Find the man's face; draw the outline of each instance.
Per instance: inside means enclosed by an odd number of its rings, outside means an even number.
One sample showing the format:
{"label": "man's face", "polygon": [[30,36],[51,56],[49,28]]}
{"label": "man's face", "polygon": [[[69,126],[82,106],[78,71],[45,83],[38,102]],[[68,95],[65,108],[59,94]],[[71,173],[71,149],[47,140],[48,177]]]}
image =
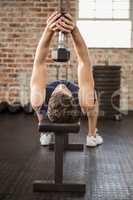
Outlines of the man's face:
{"label": "man's face", "polygon": [[59,84],[54,90],[52,94],[54,94],[59,92],[60,94],[60,92],[65,94],[69,96],[72,96],[72,94],[70,90],[63,84]]}

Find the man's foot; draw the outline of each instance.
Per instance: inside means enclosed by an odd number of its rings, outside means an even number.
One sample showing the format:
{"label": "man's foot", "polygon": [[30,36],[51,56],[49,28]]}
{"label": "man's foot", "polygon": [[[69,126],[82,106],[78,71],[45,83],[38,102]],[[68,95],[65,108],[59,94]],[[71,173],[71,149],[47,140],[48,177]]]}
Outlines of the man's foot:
{"label": "man's foot", "polygon": [[96,137],[92,136],[87,136],[87,142],[86,146],[90,147],[94,147],[103,143],[103,138],[98,134],[98,130],[96,127]]}
{"label": "man's foot", "polygon": [[96,141],[96,137],[87,135],[87,141],[86,146],[91,147],[96,147],[97,145]]}
{"label": "man's foot", "polygon": [[52,133],[41,133],[40,138],[40,143],[42,146],[46,146],[49,145],[52,139]]}
{"label": "man's foot", "polygon": [[96,134],[96,141],[97,145],[99,145],[103,143],[103,138],[98,134]]}

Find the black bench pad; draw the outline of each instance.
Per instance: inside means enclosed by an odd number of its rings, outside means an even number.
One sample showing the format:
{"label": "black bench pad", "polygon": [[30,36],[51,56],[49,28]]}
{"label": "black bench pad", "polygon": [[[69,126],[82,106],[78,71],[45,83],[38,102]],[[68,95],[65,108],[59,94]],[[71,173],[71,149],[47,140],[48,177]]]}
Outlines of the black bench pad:
{"label": "black bench pad", "polygon": [[39,132],[51,132],[66,133],[78,133],[80,129],[80,122],[72,123],[54,123],[49,120],[47,118],[43,120],[39,123],[38,128]]}

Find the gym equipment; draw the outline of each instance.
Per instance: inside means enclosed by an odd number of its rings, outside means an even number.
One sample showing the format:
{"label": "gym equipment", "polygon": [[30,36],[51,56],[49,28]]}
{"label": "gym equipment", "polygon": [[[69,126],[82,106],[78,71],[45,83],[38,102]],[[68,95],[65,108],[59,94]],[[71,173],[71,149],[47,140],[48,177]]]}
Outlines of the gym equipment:
{"label": "gym equipment", "polygon": [[8,103],[6,102],[1,102],[0,105],[0,113],[4,112],[8,110]]}
{"label": "gym equipment", "polygon": [[11,105],[12,104],[8,104],[8,111],[11,113],[17,113],[21,111],[22,111],[22,107],[21,107],[20,103],[16,103],[18,102],[15,103]]}
{"label": "gym equipment", "polygon": [[56,62],[65,62],[69,61],[70,57],[70,50],[66,48],[65,48],[64,44],[64,40],[65,34],[63,32],[59,32],[58,39],[58,47],[52,50],[52,59]]}
{"label": "gym equipment", "polygon": [[[65,62],[69,61],[70,57],[70,50],[65,47],[65,41],[66,33],[60,31],[58,34],[58,47],[53,49],[52,52],[52,59],[56,62]],[[59,9],[63,16],[66,12],[67,13],[69,5],[68,6],[68,1],[66,0],[59,0],[59,3],[60,9]]]}
{"label": "gym equipment", "polygon": [[85,188],[86,186],[85,184],[71,183],[64,183],[63,180],[63,155],[65,150],[83,151],[83,145],[81,144],[68,144],[68,137],[69,133],[73,133],[77,134],[78,133],[80,128],[80,122],[67,124],[65,123],[60,123],[62,124],[57,123],[53,123],[48,120],[47,122],[46,119],[40,123],[39,126],[39,132],[54,132],[55,136],[55,144],[51,144],[49,147],[50,150],[55,149],[55,174],[54,181],[50,181],[50,182],[43,180],[38,180],[34,181],[33,186],[33,191],[36,192],[85,192]]}
{"label": "gym equipment", "polygon": [[[99,116],[106,118],[120,120],[122,119],[122,115],[119,108],[120,108],[120,96],[119,92],[120,88],[121,72],[121,66],[105,65],[95,65],[94,67],[93,65],[93,70],[95,85],[96,91],[98,92],[100,99],[100,109]],[[114,96],[114,95],[116,91],[118,91],[117,95]]]}

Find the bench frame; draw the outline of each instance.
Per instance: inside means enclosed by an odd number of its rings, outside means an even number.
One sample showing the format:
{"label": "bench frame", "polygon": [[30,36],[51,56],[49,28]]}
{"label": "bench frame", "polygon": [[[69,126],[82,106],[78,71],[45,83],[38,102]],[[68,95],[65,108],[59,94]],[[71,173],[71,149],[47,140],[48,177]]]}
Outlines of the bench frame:
{"label": "bench frame", "polygon": [[[68,135],[69,133],[67,129],[65,129],[65,125],[67,124],[64,124],[64,128],[63,130],[62,123],[61,128],[59,124],[59,128],[58,131],[54,132],[55,136],[55,144],[53,144],[49,145],[49,149],[52,150],[54,149],[55,153],[55,160],[54,181],[37,180],[33,182],[33,191],[36,192],[85,192],[86,185],[85,184],[73,183],[64,183],[63,180],[63,159],[64,151],[66,150],[83,151],[83,145],[81,144],[69,144],[68,141]],[[74,127],[78,129],[73,129],[70,127],[74,125],[75,124],[70,124],[69,129],[72,133],[78,133],[77,130],[78,132],[80,128],[80,124],[78,123],[76,123]],[[48,128],[48,124],[40,124],[39,127],[39,131],[47,131],[44,129]],[[57,125],[56,123],[55,126]]]}

